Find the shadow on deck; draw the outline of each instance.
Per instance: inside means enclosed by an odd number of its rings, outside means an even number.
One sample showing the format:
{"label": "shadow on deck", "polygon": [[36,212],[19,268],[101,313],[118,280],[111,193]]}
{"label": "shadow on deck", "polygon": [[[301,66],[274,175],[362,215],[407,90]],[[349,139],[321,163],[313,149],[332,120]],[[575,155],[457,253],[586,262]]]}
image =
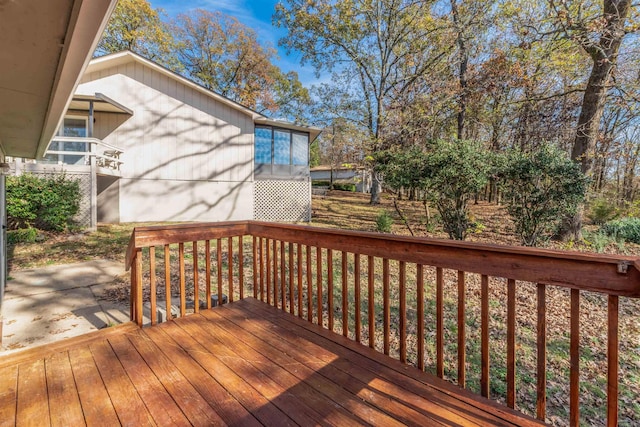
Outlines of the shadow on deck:
{"label": "shadow on deck", "polygon": [[243,300],[142,330],[130,323],[0,358],[0,424],[112,425],[116,424],[243,425],[437,425],[534,425],[538,422],[376,352],[366,347],[251,298]]}

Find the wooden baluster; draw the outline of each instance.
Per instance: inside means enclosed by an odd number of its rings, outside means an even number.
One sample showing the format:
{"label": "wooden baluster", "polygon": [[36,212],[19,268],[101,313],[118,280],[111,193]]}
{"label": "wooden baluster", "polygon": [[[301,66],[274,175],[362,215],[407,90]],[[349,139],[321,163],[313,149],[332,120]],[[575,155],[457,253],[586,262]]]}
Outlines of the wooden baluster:
{"label": "wooden baluster", "polygon": [[294,246],[291,241],[288,248],[289,254],[289,265],[288,263],[289,269],[289,313],[294,315],[294,310],[295,306],[294,301],[294,259]]}
{"label": "wooden baluster", "polygon": [[465,301],[465,295],[466,291],[465,280],[465,271],[458,271],[458,305],[457,309],[458,339],[458,385],[463,388],[465,388],[466,382],[466,326]]}
{"label": "wooden baluster", "polygon": [[284,242],[280,242],[280,299],[282,303],[282,311],[287,311],[287,272],[285,269],[286,259],[286,255],[285,246]]}
{"label": "wooden baluster", "polygon": [[383,327],[383,336],[384,354],[389,356],[390,348],[390,286],[389,261],[386,257],[383,260]]}
{"label": "wooden baluster", "polygon": [[206,301],[206,305],[207,309],[211,309],[211,255],[210,240],[206,240],[205,243],[205,279],[206,283],[205,285]]}
{"label": "wooden baluster", "polygon": [[264,276],[265,272],[264,257],[264,247],[263,242],[264,244],[262,237],[259,240],[259,256],[260,266],[259,270],[260,278],[260,299],[263,303],[265,299],[265,289]]}
{"label": "wooden baluster", "polygon": [[333,263],[332,250],[327,248],[327,266],[328,270],[327,279],[327,287],[328,309],[328,329],[333,332],[333,318],[334,314],[333,291]]}
{"label": "wooden baluster", "polygon": [[355,339],[359,344],[361,340],[361,304],[360,263],[360,254],[356,253],[354,256],[354,289],[355,319]]}
{"label": "wooden baluster", "polygon": [[273,239],[273,303],[274,307],[278,308],[278,249],[277,251],[278,245],[278,241]]}
{"label": "wooden baluster", "polygon": [[536,414],[537,418],[544,421],[546,417],[546,341],[546,285],[538,283],[537,286],[537,391]]}
{"label": "wooden baluster", "polygon": [[444,282],[443,271],[441,267],[437,267],[436,270],[436,372],[438,377],[443,378],[444,376],[444,321],[443,317],[444,313]]}
{"label": "wooden baluster", "polygon": [[406,363],[407,361],[407,350],[406,337],[407,333],[406,298],[406,262],[400,260],[399,267],[399,315],[400,317],[399,322],[400,344],[400,358],[401,362]]}
{"label": "wooden baluster", "polygon": [[172,307],[171,294],[171,284],[170,261],[170,245],[165,243],[164,248],[164,253],[165,275],[165,288],[166,316],[166,320],[171,320],[172,318],[171,305]]}
{"label": "wooden baluster", "polygon": [[151,246],[149,249],[150,278],[150,315],[151,325],[155,325],[157,322],[156,295],[156,276],[155,253],[155,247]]}
{"label": "wooden baluster", "polygon": [[[306,256],[307,280],[307,318],[308,322],[313,322],[313,300],[312,302],[313,294],[312,267],[311,256],[311,247],[307,246]],[[318,291],[321,296],[321,287],[322,283],[321,278],[317,283]],[[318,311],[319,321],[321,325],[322,319],[322,310]],[[302,304],[301,294],[299,303]],[[302,313],[302,308],[300,305],[300,313]]]}
{"label": "wooden baluster", "polygon": [[252,264],[253,274],[253,296],[256,300],[258,297],[258,273],[257,275],[258,269],[258,262],[262,263],[261,262],[261,251],[260,254],[260,261],[258,258],[257,249],[257,240],[254,235],[252,239],[253,243],[252,251],[253,249],[253,260]]}
{"label": "wooden baluster", "polygon": [[341,275],[342,277],[342,324],[343,336],[348,337],[348,281],[347,258],[347,252],[342,251]]}
{"label": "wooden baluster", "polygon": [[228,256],[228,290],[229,292],[228,299],[229,303],[234,301],[234,283],[233,260],[233,238],[229,236],[228,241],[228,246],[227,250]]}
{"label": "wooden baluster", "polygon": [[198,262],[198,254],[197,243],[195,240],[193,243],[193,267],[194,289],[194,313],[199,313],[199,285]]}
{"label": "wooden baluster", "polygon": [[481,277],[481,375],[480,390],[483,397],[489,397],[490,387],[490,366],[489,343],[489,277],[483,274]]}
{"label": "wooden baluster", "polygon": [[515,407],[516,394],[515,387],[516,368],[515,363],[515,328],[516,306],[516,283],[514,279],[508,279],[507,284],[507,367],[507,405],[511,408]]}
{"label": "wooden baluster", "polygon": [[271,305],[271,295],[270,291],[271,275],[271,261],[270,248],[269,239],[265,239],[266,253],[266,286],[265,293],[266,291],[267,304]]}
{"label": "wooden baluster", "polygon": [[137,318],[136,315],[136,311],[137,303],[136,305],[137,285],[138,287],[137,281],[137,277],[136,266],[134,262],[130,267],[131,272],[130,275],[130,306],[130,320],[134,322]]}
{"label": "wooden baluster", "polygon": [[607,378],[607,426],[614,427],[618,425],[618,380],[619,358],[618,352],[619,348],[618,330],[619,318],[619,297],[614,295],[609,295],[608,300],[608,329],[607,352],[607,361],[608,365]]}
{"label": "wooden baluster", "polygon": [[423,265],[419,264],[416,267],[417,306],[416,319],[417,336],[418,346],[417,348],[418,368],[424,372],[425,366],[424,354],[425,340],[424,309],[424,269]]}
{"label": "wooden baluster", "polygon": [[141,328],[143,324],[143,292],[142,288],[143,284],[142,279],[142,250],[137,248],[135,258],[135,278],[136,283],[135,294],[135,316],[136,322]]}
{"label": "wooden baluster", "polygon": [[570,426],[578,426],[580,422],[579,413],[579,341],[580,319],[580,291],[577,289],[571,289],[571,306],[570,310],[571,314],[570,335]]}
{"label": "wooden baluster", "polygon": [[[317,319],[318,325],[323,326],[323,289],[322,266],[322,250],[320,247],[316,247],[316,270],[317,302]],[[310,248],[308,247],[307,257],[310,257]],[[308,283],[311,283],[310,276],[308,276]],[[310,273],[310,265],[308,265],[309,271]]]}
{"label": "wooden baluster", "polygon": [[[302,317],[302,297],[303,285],[302,278],[303,280],[302,269],[302,246],[299,242],[296,246],[297,246],[297,297],[298,313],[298,317]],[[308,256],[306,268],[308,273],[310,269],[310,252],[308,252]],[[310,275],[307,276],[310,277]]]}
{"label": "wooden baluster", "polygon": [[244,240],[244,236],[239,236],[238,256],[239,260],[238,268],[239,290],[239,296],[241,300],[244,299],[244,263],[243,254],[244,250],[243,248]]}
{"label": "wooden baluster", "polygon": [[219,306],[223,304],[223,293],[222,260],[222,240],[217,238],[216,242],[217,258],[216,257],[217,265],[217,281],[218,303]]}
{"label": "wooden baluster", "polygon": [[370,255],[368,257],[368,323],[369,345],[370,348],[375,348],[375,302],[374,293],[375,295],[374,287],[375,283],[374,270],[374,257]]}
{"label": "wooden baluster", "polygon": [[179,251],[178,255],[179,259],[179,278],[180,300],[180,317],[184,317],[186,313],[186,296],[185,273],[184,245],[181,241],[179,244]]}

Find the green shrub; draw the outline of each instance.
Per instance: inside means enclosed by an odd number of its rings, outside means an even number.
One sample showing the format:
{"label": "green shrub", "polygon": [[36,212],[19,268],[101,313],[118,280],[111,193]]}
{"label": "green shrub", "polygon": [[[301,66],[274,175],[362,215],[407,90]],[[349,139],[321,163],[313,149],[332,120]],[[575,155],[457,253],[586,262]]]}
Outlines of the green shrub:
{"label": "green shrub", "polygon": [[356,186],[355,184],[345,183],[334,183],[333,189],[336,190],[354,192],[356,191]]}
{"label": "green shrub", "polygon": [[390,233],[393,222],[393,218],[389,214],[387,211],[380,211],[376,218],[376,228],[378,232],[386,233]]}
{"label": "green shrub", "polygon": [[312,186],[329,187],[330,185],[330,181],[326,180],[313,180],[312,182]]}
{"label": "green shrub", "polygon": [[473,141],[456,140],[454,141],[438,141],[433,145],[432,150],[426,157],[423,177],[428,196],[437,209],[441,219],[443,227],[451,239],[464,240],[473,225],[469,217],[469,201],[473,200],[475,194],[483,189],[487,182],[492,163],[492,155],[478,143]]}
{"label": "green shrub", "polygon": [[25,229],[9,230],[6,235],[8,244],[27,243],[32,243],[36,242],[38,235],[38,231],[34,228],[27,228]]}
{"label": "green shrub", "polygon": [[601,227],[601,231],[607,235],[633,243],[640,244],[640,218],[626,217],[610,221]]}
{"label": "green shrub", "polygon": [[63,231],[73,225],[73,218],[79,210],[80,189],[78,181],[69,179],[63,174],[50,175],[42,177],[29,174],[25,174],[17,177],[13,176],[7,177],[6,184],[7,218],[11,229],[22,229],[35,228],[48,231]]}
{"label": "green shrub", "polygon": [[516,150],[507,153],[503,168],[501,186],[504,190],[507,209],[514,221],[517,233],[520,237],[523,245],[535,246],[538,241],[550,237],[557,229],[562,219],[574,213],[586,194],[588,180],[580,170],[579,165],[569,159],[566,154],[550,144],[544,144],[534,150],[527,152]]}
{"label": "green shrub", "polygon": [[615,205],[606,199],[604,198],[597,198],[592,201],[590,205],[590,209],[588,215],[589,219],[596,225],[602,225],[609,221],[614,219],[617,215],[618,211]]}

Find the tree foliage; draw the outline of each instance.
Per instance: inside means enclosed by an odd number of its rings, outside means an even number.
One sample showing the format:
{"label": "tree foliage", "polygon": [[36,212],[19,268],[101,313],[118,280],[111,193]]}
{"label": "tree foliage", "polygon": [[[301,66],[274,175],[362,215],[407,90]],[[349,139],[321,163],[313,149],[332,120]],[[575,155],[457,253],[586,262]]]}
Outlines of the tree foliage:
{"label": "tree foliage", "polygon": [[588,180],[577,164],[571,161],[567,154],[551,144],[543,144],[533,150],[527,152],[515,149],[507,153],[501,175],[507,210],[514,220],[516,232],[520,237],[523,245],[535,246],[542,240],[550,238],[557,230],[563,218],[567,215],[573,214],[586,195]]}

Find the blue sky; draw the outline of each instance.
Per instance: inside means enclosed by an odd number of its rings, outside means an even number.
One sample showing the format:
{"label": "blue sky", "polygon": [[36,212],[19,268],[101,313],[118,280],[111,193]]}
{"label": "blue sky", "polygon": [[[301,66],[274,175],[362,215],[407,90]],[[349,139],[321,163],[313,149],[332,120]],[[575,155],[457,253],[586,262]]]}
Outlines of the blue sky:
{"label": "blue sky", "polygon": [[298,72],[300,81],[308,87],[319,81],[314,74],[313,68],[309,66],[301,67],[300,62],[301,54],[294,52],[287,56],[284,50],[278,47],[278,40],[287,34],[286,30],[274,27],[271,22],[277,0],[148,0],[154,8],[162,8],[168,16],[172,17],[192,9],[199,8],[222,12],[235,17],[242,23],[256,32],[261,43],[270,45],[278,50],[279,60],[275,63],[285,72],[293,70]]}

